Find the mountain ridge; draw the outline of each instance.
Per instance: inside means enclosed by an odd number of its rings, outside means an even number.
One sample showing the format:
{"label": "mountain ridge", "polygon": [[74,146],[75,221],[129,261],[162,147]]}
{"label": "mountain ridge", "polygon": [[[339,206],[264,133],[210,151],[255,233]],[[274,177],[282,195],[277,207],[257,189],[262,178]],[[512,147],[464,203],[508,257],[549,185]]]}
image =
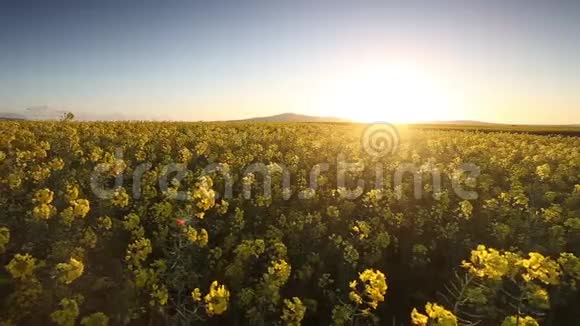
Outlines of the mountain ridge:
{"label": "mountain ridge", "polygon": [[233,120],[229,121],[248,122],[352,122],[351,120],[334,117],[329,117],[313,116],[294,113],[284,113],[280,114],[269,116],[254,117],[245,119]]}

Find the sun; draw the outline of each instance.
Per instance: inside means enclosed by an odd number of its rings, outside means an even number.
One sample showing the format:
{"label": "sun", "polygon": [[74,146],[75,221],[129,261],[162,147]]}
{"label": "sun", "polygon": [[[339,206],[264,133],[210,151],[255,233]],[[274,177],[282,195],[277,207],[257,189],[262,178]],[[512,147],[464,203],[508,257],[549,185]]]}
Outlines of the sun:
{"label": "sun", "polygon": [[372,64],[359,65],[349,71],[338,73],[324,83],[317,97],[317,110],[325,115],[342,117],[361,122],[370,122],[379,121],[399,123],[441,120],[449,116],[455,108],[448,92],[439,81],[424,70],[412,65],[399,63],[376,63]]}

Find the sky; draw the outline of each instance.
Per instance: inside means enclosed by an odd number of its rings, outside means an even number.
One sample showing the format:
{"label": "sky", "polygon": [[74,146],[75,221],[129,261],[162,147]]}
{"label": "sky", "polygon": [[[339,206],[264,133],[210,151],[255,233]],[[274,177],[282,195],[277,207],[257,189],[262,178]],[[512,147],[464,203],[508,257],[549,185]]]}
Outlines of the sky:
{"label": "sky", "polygon": [[189,120],[230,120],[292,112],[302,114],[343,117],[361,121],[377,120],[399,122],[443,120],[473,120],[507,123],[542,124],[580,124],[580,3],[573,1],[286,1],[58,1],[0,1],[0,111],[18,111],[29,107],[44,106],[69,111],[82,118]]}

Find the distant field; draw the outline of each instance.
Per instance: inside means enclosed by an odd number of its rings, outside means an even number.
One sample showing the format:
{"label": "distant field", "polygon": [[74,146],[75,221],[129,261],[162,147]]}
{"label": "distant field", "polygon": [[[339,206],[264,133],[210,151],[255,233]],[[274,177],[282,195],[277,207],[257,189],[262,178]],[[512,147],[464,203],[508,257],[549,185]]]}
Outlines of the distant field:
{"label": "distant field", "polygon": [[472,131],[495,132],[511,132],[526,133],[542,135],[557,134],[573,136],[580,136],[580,126],[573,126],[527,125],[508,125],[500,124],[480,125],[458,124],[410,124],[408,128],[421,129],[444,130],[461,130]]}

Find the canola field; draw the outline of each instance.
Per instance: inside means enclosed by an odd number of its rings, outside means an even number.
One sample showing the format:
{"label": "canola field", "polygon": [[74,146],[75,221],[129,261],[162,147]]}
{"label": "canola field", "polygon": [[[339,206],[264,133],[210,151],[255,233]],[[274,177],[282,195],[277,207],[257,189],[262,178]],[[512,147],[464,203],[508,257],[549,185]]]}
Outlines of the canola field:
{"label": "canola field", "polygon": [[372,126],[357,124],[305,123],[56,122],[0,121],[0,325],[376,325],[575,325],[580,319],[580,139],[573,133],[530,134],[525,132]]}

